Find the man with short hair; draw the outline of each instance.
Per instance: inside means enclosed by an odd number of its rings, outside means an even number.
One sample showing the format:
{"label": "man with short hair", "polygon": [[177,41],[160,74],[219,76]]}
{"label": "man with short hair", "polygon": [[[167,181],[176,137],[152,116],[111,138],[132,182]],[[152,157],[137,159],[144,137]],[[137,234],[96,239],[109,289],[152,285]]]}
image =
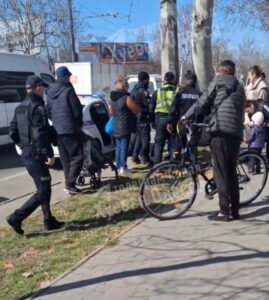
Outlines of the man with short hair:
{"label": "man with short hair", "polygon": [[148,89],[149,87],[149,80],[150,78],[148,72],[141,71],[138,75],[138,84],[136,85],[130,95],[134,98],[135,103],[140,107],[141,111],[137,117],[137,124],[136,128],[134,149],[132,154],[134,163],[140,163],[139,155],[141,151],[142,157],[142,162],[146,164],[150,164],[150,154],[149,156],[150,148],[150,121],[151,123],[149,109],[150,98]]}
{"label": "man with short hair", "polygon": [[[169,121],[170,108],[176,97],[178,97],[179,88],[176,85],[176,80],[175,75],[171,72],[167,72],[164,77],[164,83],[163,87],[158,89],[153,93],[150,105],[150,113],[155,113],[156,129],[155,141],[154,150],[154,164],[156,165],[162,161],[162,156],[164,147],[167,140],[171,139],[171,135],[167,129],[167,125]],[[173,146],[173,141],[170,141],[170,158],[172,158],[173,149],[174,145]]]}
{"label": "man with short hair", "polygon": [[27,79],[26,83],[27,95],[25,99],[15,110],[14,116],[10,126],[10,137],[20,148],[22,152],[21,157],[24,164],[28,172],[33,179],[37,189],[37,191],[23,206],[7,217],[7,221],[17,234],[23,235],[24,231],[21,227],[22,223],[28,216],[32,214],[37,207],[41,205],[44,218],[44,225],[46,230],[52,230],[61,228],[64,223],[58,221],[53,217],[50,209],[51,189],[51,178],[48,167],[54,164],[53,150],[50,143],[49,130],[49,126],[43,99],[42,99],[44,91],[43,82],[37,75],[30,75]]}
{"label": "man with short hair", "polygon": [[76,188],[76,180],[81,170],[83,163],[83,144],[81,127],[83,123],[82,117],[82,106],[70,81],[71,73],[66,66],[61,66],[56,71],[57,80],[54,85],[49,88],[46,93],[47,95],[47,104],[48,114],[58,135],[59,151],[65,177],[65,191],[72,195],[79,193],[81,191]]}
{"label": "man with short hair", "polygon": [[[185,82],[184,86],[175,99],[170,108],[170,118],[169,123],[167,129],[171,134],[173,131],[175,126],[181,118],[194,103],[199,99],[202,94],[196,87],[197,78],[195,74],[191,72],[187,72],[185,76]],[[187,139],[188,129],[182,123],[181,127],[179,139],[179,146],[186,149],[187,143]],[[190,151],[189,155],[190,160],[194,163],[197,163],[197,147],[190,147]],[[197,121],[199,123],[202,119],[196,120],[194,117],[194,122]]]}
{"label": "man with short hair", "polygon": [[219,74],[211,83],[208,89],[200,98],[185,114],[182,118],[182,120],[188,119],[199,110],[202,111],[205,107],[209,107],[211,111],[209,124],[210,128],[210,145],[213,162],[213,172],[218,191],[220,211],[216,214],[210,215],[209,219],[213,221],[230,221],[230,214],[233,220],[240,220],[239,209],[239,187],[236,169],[237,158],[243,134],[244,127],[243,123],[245,99],[245,95],[244,90],[235,76],[235,64],[229,60],[225,60],[220,63],[219,70]]}

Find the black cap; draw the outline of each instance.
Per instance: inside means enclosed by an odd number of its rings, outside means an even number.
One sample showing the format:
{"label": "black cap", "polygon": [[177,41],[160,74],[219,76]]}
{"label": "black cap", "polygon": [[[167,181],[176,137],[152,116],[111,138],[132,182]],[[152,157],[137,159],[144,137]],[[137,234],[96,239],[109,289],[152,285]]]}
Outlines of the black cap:
{"label": "black cap", "polygon": [[41,78],[36,75],[31,75],[27,77],[26,82],[26,88],[29,89],[36,88],[38,86],[45,86],[45,85]]}
{"label": "black cap", "polygon": [[56,73],[57,78],[66,78],[71,76],[72,74],[66,66],[59,66],[61,67],[57,68]]}
{"label": "black cap", "polygon": [[173,72],[168,72],[166,73],[165,73],[164,77],[164,81],[169,82],[174,82],[175,80],[175,76]]}
{"label": "black cap", "polygon": [[196,74],[195,74],[191,72],[187,72],[185,75],[185,79],[188,81],[190,81],[194,83],[196,83],[197,79],[197,78]]}

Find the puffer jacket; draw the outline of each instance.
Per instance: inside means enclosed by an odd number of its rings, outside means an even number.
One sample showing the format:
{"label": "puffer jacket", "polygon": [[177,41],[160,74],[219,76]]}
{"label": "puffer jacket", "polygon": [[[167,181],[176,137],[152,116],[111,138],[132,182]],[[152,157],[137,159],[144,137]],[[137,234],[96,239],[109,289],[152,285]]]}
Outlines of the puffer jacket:
{"label": "puffer jacket", "polygon": [[113,122],[112,135],[116,138],[122,138],[128,136],[135,129],[136,125],[136,118],[134,114],[127,108],[126,103],[127,97],[131,94],[124,92],[116,91],[112,91],[110,97],[111,95],[111,103],[113,118]]}
{"label": "puffer jacket", "polygon": [[254,84],[250,83],[246,88],[246,99],[249,100],[254,101],[259,99],[262,100],[267,101],[268,99],[268,86],[264,80],[261,79],[263,78],[259,78]]}
{"label": "puffer jacket", "polygon": [[208,89],[192,107],[186,112],[185,116],[187,119],[195,113],[210,110],[209,124],[210,126],[210,133],[215,135],[222,133],[238,137],[242,140],[244,126],[243,123],[244,114],[245,94],[243,88],[234,75],[218,75],[211,83]]}
{"label": "puffer jacket", "polygon": [[79,98],[78,98],[72,85],[66,78],[62,78],[56,80],[55,84],[46,91],[47,97],[47,104],[48,116],[52,121],[53,125],[56,130],[58,135],[73,134],[78,134],[81,132],[80,129],[83,123],[82,105],[81,104]]}
{"label": "puffer jacket", "polygon": [[265,132],[265,128],[263,127],[254,125],[254,126],[251,127],[247,126],[247,142],[250,148],[254,148],[261,149],[264,147],[266,137]]}

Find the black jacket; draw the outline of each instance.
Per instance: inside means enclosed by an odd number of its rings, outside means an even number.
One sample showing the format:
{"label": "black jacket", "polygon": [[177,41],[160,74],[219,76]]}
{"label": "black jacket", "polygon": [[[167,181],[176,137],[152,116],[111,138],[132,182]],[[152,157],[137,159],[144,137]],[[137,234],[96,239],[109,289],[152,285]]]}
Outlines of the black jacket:
{"label": "black jacket", "polygon": [[134,88],[134,89],[131,93],[132,97],[133,97],[136,104],[140,107],[141,111],[142,112],[137,115],[137,122],[140,123],[149,123],[151,118],[150,117],[149,106],[150,102],[150,98],[148,90],[144,85],[142,82],[138,82],[138,83]]}
{"label": "black jacket", "polygon": [[188,110],[200,97],[202,93],[197,89],[193,86],[186,86],[179,92],[178,97],[175,98],[174,101],[171,106],[170,111],[170,121],[172,122],[176,122],[180,120],[180,119]]}
{"label": "black jacket", "polygon": [[129,134],[135,130],[136,124],[136,118],[132,112],[126,107],[126,104],[127,96],[129,96],[129,93],[127,93],[116,91],[112,91],[111,94],[111,103],[113,118],[113,126],[112,135],[116,138],[120,138],[128,136]]}
{"label": "black jacket", "polygon": [[211,115],[209,124],[210,126],[210,132],[214,134],[223,133],[242,138],[244,126],[243,123],[244,113],[245,95],[244,90],[234,75],[222,75],[220,76],[216,76],[214,80],[210,84],[208,89],[192,107],[186,112],[185,116],[187,119],[193,115],[196,111],[203,111],[207,106],[211,111]]}
{"label": "black jacket", "polygon": [[83,123],[82,106],[79,99],[76,94],[74,89],[71,83],[66,79],[57,79],[54,85],[46,90],[47,98],[47,102],[48,116],[52,121],[53,125],[56,130],[58,135],[69,134],[75,134],[80,133],[80,129]]}
{"label": "black jacket", "polygon": [[53,150],[50,143],[50,134],[48,121],[44,102],[42,98],[33,93],[29,93],[26,97],[24,101],[15,109],[13,120],[11,121],[9,133],[10,137],[14,142],[22,148],[31,145],[36,155],[40,158],[46,159],[48,157],[53,157]]}

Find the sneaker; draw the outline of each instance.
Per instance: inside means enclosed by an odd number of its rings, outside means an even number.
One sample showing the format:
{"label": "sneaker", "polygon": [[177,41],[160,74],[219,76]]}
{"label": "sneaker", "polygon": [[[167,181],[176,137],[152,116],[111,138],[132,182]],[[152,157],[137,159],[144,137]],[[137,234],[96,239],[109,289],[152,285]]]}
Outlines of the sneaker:
{"label": "sneaker", "polygon": [[69,189],[65,188],[64,187],[63,191],[68,194],[69,193]]}
{"label": "sneaker", "polygon": [[80,191],[79,189],[75,187],[71,187],[70,189],[69,187],[68,194],[71,195],[75,195],[81,193],[81,189]]}
{"label": "sneaker", "polygon": [[218,213],[215,214],[207,216],[209,217],[207,218],[211,221],[216,221],[229,222],[230,220],[229,216],[225,215],[221,215]]}
{"label": "sneaker", "polygon": [[56,230],[62,228],[64,226],[65,222],[62,222],[58,221],[55,217],[52,217],[52,218],[49,222],[45,223],[44,222],[44,226],[45,230],[49,230],[48,231],[52,230]]}
{"label": "sneaker", "polygon": [[241,217],[240,217],[239,213],[231,213],[232,219],[233,220],[240,220]]}
{"label": "sneaker", "polygon": [[132,160],[134,164],[138,165],[142,163],[141,162],[139,158],[134,159],[134,157]]}
{"label": "sneaker", "polygon": [[20,235],[24,235],[24,232],[22,228],[21,227],[21,222],[19,221],[15,221],[13,217],[12,216],[12,215],[8,216],[6,219],[7,223],[11,226],[16,233]]}
{"label": "sneaker", "polygon": [[132,173],[132,171],[131,170],[127,168],[122,168],[122,166],[119,170],[119,174],[122,175],[126,175]]}

